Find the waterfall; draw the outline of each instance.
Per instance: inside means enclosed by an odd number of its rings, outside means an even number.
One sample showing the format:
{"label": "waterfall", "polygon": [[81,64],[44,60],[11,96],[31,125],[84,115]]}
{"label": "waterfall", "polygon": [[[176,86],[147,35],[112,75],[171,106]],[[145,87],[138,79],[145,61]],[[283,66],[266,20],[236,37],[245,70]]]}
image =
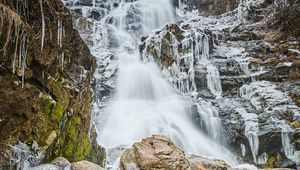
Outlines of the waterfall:
{"label": "waterfall", "polygon": [[[94,30],[104,30],[109,37],[109,44],[103,42],[99,39],[99,35],[91,34],[100,41],[94,41],[89,45],[92,52],[97,57],[98,61],[103,61],[103,56],[110,54],[117,59],[117,73],[114,93],[104,108],[100,99],[95,99],[94,115],[94,120],[98,135],[97,141],[108,149],[124,145],[130,145],[138,141],[147,136],[155,134],[163,134],[169,137],[182,149],[186,152],[209,156],[225,160],[231,164],[236,163],[234,157],[226,148],[221,145],[219,141],[221,129],[220,121],[217,112],[210,103],[204,102],[197,103],[198,114],[201,118],[202,127],[207,128],[201,131],[198,126],[193,123],[191,108],[191,100],[179,94],[162,75],[161,70],[155,62],[151,60],[143,61],[139,48],[141,35],[155,34],[154,30],[162,28],[166,24],[175,22],[175,10],[170,0],[109,0],[104,2],[95,1],[92,7],[80,7],[76,8],[76,2],[73,2],[71,8],[81,10],[84,17],[91,18],[91,11],[96,10],[101,11],[102,16],[97,21],[93,20]],[[220,77],[216,69],[211,67],[209,70],[208,78],[212,85],[209,88],[214,91],[217,96],[221,95],[220,83],[216,78]],[[198,61],[207,61],[209,54],[208,42],[206,42],[207,46],[202,46],[202,43],[196,44],[197,49],[194,50],[198,55]],[[178,49],[177,50],[178,43],[175,38],[171,45],[174,60],[179,60]],[[200,37],[202,41],[208,41],[207,37],[201,38],[206,35],[201,35],[196,37]],[[106,45],[101,48],[94,48],[99,46],[99,42]],[[97,73],[95,79],[102,79]],[[101,88],[98,84],[95,88]],[[109,79],[108,75],[105,79]]]}

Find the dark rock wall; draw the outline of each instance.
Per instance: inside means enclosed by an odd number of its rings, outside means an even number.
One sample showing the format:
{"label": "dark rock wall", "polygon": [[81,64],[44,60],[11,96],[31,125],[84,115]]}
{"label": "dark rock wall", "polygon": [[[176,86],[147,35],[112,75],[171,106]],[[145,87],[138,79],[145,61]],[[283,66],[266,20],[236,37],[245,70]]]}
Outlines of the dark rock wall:
{"label": "dark rock wall", "polygon": [[[103,157],[104,151],[101,147],[97,146],[95,141],[90,141],[88,134],[89,134],[91,116],[90,111],[92,99],[92,93],[90,89],[90,85],[96,65],[94,57],[90,53],[89,49],[81,39],[77,31],[72,28],[72,17],[61,1],[57,0],[27,0],[23,1],[15,0],[0,0],[0,16],[5,16],[4,14],[8,12],[20,17],[21,21],[26,26],[19,28],[27,35],[26,38],[25,48],[27,52],[26,57],[26,68],[24,71],[24,76],[20,73],[19,58],[20,42],[17,41],[16,37],[19,33],[14,26],[10,33],[9,22],[19,17],[14,18],[6,17],[0,17],[0,21],[3,23],[0,35],[0,49],[4,47],[8,37],[12,38],[7,44],[6,53],[4,50],[0,50],[0,164],[0,168],[7,166],[7,159],[10,154],[10,146],[16,144],[19,140],[29,145],[36,141],[39,145],[41,151],[46,153],[45,161],[49,161],[58,156],[62,156],[71,161],[75,161],[87,159],[99,164],[103,164]],[[42,10],[45,18],[45,33],[44,46],[41,50],[42,24]],[[63,27],[61,31],[62,42],[60,46],[58,42],[60,36],[58,27],[60,20]],[[16,72],[14,74],[13,63],[15,63]],[[22,78],[24,78],[24,87],[22,87]],[[17,44],[17,54],[14,53]]]}

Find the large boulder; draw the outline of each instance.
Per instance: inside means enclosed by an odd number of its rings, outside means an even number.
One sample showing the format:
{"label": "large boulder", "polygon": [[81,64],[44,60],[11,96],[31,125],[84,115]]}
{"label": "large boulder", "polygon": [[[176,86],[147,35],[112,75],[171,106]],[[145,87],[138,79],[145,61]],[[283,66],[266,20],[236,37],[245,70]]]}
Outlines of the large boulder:
{"label": "large boulder", "polygon": [[120,167],[123,170],[127,170],[133,167],[138,167],[142,169],[174,169],[178,168],[183,169],[190,169],[190,167],[187,159],[185,156],[184,152],[179,149],[171,140],[164,136],[159,135],[155,135],[144,139],[140,142],[136,143],[129,149],[125,151],[121,158],[121,162]]}
{"label": "large boulder", "polygon": [[126,150],[121,157],[120,162],[120,170],[134,170],[140,169],[149,170],[153,169],[160,170],[194,170],[222,170],[231,169],[227,163],[221,160],[216,160],[208,158],[198,156],[194,155],[187,155],[174,144],[171,140],[164,136],[160,135],[153,135],[153,136],[145,138],[140,142],[135,143],[132,147]]}

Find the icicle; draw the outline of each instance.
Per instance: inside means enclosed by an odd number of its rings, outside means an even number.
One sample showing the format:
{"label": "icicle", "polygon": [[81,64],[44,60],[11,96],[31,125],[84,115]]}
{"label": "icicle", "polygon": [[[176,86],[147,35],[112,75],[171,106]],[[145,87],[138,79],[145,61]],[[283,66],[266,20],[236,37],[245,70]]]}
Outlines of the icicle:
{"label": "icicle", "polygon": [[282,144],[282,148],[287,158],[291,159],[292,161],[294,156],[295,151],[293,146],[290,142],[290,138],[289,135],[291,132],[290,128],[286,127],[282,127],[281,136]]}
{"label": "icicle", "polygon": [[204,61],[208,61],[209,57],[209,41],[207,35],[204,34],[203,39],[202,45],[203,43],[202,48],[202,55],[201,60]]}
{"label": "icicle", "polygon": [[263,165],[267,163],[268,159],[268,157],[269,157],[267,153],[264,152],[264,153],[259,156],[257,162],[259,165]]}
{"label": "icicle", "polygon": [[206,75],[207,81],[207,86],[209,90],[210,88],[211,93],[215,95],[218,98],[220,98],[222,94],[222,89],[220,77],[219,72],[216,67],[211,64],[210,64],[206,66],[207,70],[207,77]]}
{"label": "icicle", "polygon": [[200,43],[197,37],[196,40],[194,40],[195,45],[191,45],[191,47],[193,51],[193,58],[195,58],[198,64],[199,62],[200,64],[201,59],[200,61],[200,54],[202,46],[202,45],[201,41]]}
{"label": "icicle", "polygon": [[[24,87],[25,71],[26,67],[26,63],[27,47],[27,34],[22,32],[21,32],[20,36],[21,38],[19,43],[16,42],[16,47],[14,57],[13,66],[13,71],[15,74],[15,62],[17,55],[17,51],[19,48],[18,54],[18,59],[19,63],[18,65],[19,71],[18,69],[18,74],[22,76],[22,88]],[[18,49],[17,47],[18,45],[19,47]]]}
{"label": "icicle", "polygon": [[27,36],[28,35],[24,34],[23,39],[21,43],[21,54],[20,58],[21,62],[20,64],[22,79],[22,88],[24,88],[25,71],[26,67],[26,62],[27,48],[26,46]]}
{"label": "icicle", "polygon": [[43,4],[42,0],[39,0],[41,12],[42,22],[42,27],[41,42],[41,49],[42,51],[44,46],[45,32],[45,21],[43,8]]}
{"label": "icicle", "polygon": [[171,34],[171,43],[170,45],[172,54],[171,55],[172,57],[175,61],[177,65],[180,65],[180,56],[178,50],[179,43],[176,38],[175,35]]}
{"label": "icicle", "polygon": [[[16,67],[15,64],[17,56],[18,50],[19,40],[19,36],[20,32],[19,27],[15,27],[15,32],[16,38],[15,45],[15,49],[13,63],[13,74],[15,74],[15,72],[16,68],[14,67]],[[21,32],[21,36],[22,38],[22,34]]]}
{"label": "icicle", "polygon": [[64,69],[64,52],[62,52],[60,58],[61,56],[61,60],[62,72]]}
{"label": "icicle", "polygon": [[246,154],[246,148],[244,144],[241,144],[241,152],[242,156],[245,156]]}
{"label": "icicle", "polygon": [[58,19],[58,24],[57,28],[58,26],[57,37],[57,43],[60,47],[60,36],[61,38],[60,31],[60,26],[61,28],[60,23],[60,19]]}
{"label": "icicle", "polygon": [[58,20],[58,26],[57,41],[59,42],[57,42],[60,48],[62,48],[62,40],[64,32],[63,29],[64,29],[63,26],[62,20],[60,17]]}
{"label": "icicle", "polygon": [[257,163],[258,152],[259,146],[258,132],[259,132],[258,120],[257,115],[253,113],[249,113],[243,108],[237,108],[236,111],[243,117],[245,124],[245,135],[249,141],[252,154],[254,162]]}

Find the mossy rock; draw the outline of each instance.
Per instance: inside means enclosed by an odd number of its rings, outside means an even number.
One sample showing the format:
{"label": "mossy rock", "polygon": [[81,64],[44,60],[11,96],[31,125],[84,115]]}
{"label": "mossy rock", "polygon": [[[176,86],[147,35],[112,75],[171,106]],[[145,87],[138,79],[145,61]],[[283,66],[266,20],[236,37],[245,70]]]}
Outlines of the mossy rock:
{"label": "mossy rock", "polygon": [[59,132],[60,125],[63,119],[65,111],[65,107],[62,103],[57,103],[52,99],[45,95],[43,105],[40,112],[38,112],[38,114],[40,121],[38,129],[41,130],[35,138],[40,142],[37,142],[41,145],[49,145],[49,136],[53,135],[53,130],[57,135]]}

